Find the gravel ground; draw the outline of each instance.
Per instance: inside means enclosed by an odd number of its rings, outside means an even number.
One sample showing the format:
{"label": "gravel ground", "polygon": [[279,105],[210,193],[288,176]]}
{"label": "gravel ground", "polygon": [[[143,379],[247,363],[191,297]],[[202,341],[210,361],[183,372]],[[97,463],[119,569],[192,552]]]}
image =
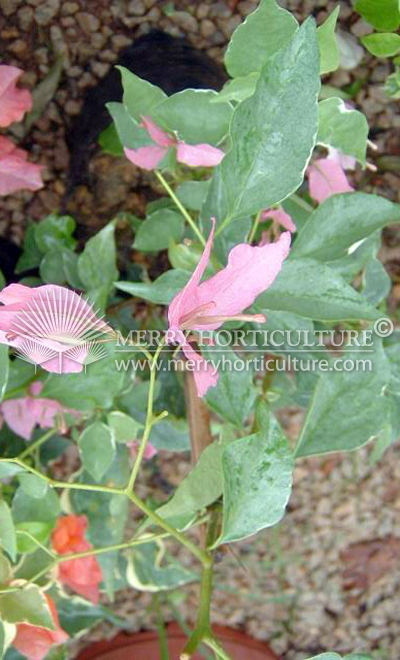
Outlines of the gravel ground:
{"label": "gravel ground", "polygon": [[[388,451],[378,465],[371,467],[368,448],[347,456],[303,460],[296,469],[294,490],[288,514],[281,525],[248,542],[235,545],[234,554],[224,553],[217,569],[213,616],[216,622],[244,629],[256,637],[267,639],[286,660],[299,660],[329,648],[345,652],[353,650],[375,651],[378,660],[397,660],[400,656],[399,576],[398,571],[400,537],[399,444]],[[35,160],[45,165],[45,189],[35,194],[24,192],[1,200],[0,233],[20,244],[28,218],[37,220],[58,208],[65,190],[68,161],[65,134],[72,117],[79,113],[83,92],[106,73],[120,50],[153,26],[177,35],[184,35],[216,59],[221,59],[227,40],[239,22],[258,4],[251,0],[237,1],[161,2],[154,0],[0,0],[0,35],[4,62],[25,69],[24,82],[30,89],[49,72],[58,54],[64,54],[64,73],[55,96],[23,142]],[[328,82],[339,86],[366,79],[354,101],[365,112],[372,128],[371,135],[379,150],[369,156],[378,166],[378,172],[356,173],[358,188],[379,193],[399,202],[400,143],[398,103],[386,100],[381,86],[391,69],[387,64],[368,58],[355,70],[336,72]],[[95,193],[82,186],[77,190],[71,210],[83,221],[97,228],[117,210],[131,210],[140,215],[145,201],[140,188],[148,182],[127,163],[118,163],[118,185],[106,187],[103,181],[110,176],[108,156],[99,155],[93,164]],[[130,592],[118,595],[114,608],[119,614],[129,616],[134,630],[153,625],[149,595]],[[387,229],[382,257],[394,283],[389,308],[394,309],[400,297],[399,233]],[[320,24],[336,3],[325,0],[287,0],[281,3],[301,18],[313,12]],[[341,2],[341,27],[359,37],[366,27],[351,11],[350,2]],[[183,458],[160,458],[162,474],[172,482],[178,481],[177,475],[189,468]],[[192,618],[195,612],[196,586],[184,589],[185,599],[177,606]],[[104,625],[86,636],[78,645],[116,632]],[[165,610],[166,619],[171,618],[170,609]]]}

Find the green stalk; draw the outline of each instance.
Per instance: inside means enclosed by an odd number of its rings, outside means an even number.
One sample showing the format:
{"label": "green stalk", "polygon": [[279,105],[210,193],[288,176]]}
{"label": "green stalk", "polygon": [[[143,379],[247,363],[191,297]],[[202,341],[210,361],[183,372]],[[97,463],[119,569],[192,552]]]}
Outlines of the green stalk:
{"label": "green stalk", "polygon": [[58,431],[53,428],[46,433],[37,440],[29,445],[25,450],[18,455],[18,460],[22,460],[38,449],[51,437]]}
{"label": "green stalk", "polygon": [[192,229],[204,247],[206,245],[206,241],[192,218],[189,214],[163,176],[159,171],[155,170],[155,173],[160,182],[163,186]]}
{"label": "green stalk", "polygon": [[258,228],[260,222],[262,210],[257,215],[256,217],[249,236],[248,242],[250,245],[253,241]]}
{"label": "green stalk", "polygon": [[136,478],[141,464],[152,427],[155,421],[153,413],[153,406],[154,392],[156,377],[156,368],[157,360],[161,352],[164,345],[164,338],[160,343],[150,363],[150,378],[147,410],[145,427],[138,452],[136,457],[126,490],[127,495],[133,491]]}

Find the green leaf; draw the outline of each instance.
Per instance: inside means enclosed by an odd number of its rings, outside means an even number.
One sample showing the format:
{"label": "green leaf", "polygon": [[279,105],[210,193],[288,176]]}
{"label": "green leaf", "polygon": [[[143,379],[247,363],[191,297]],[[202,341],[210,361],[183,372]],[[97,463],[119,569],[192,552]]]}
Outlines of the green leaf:
{"label": "green leaf", "polygon": [[400,37],[398,34],[388,33],[381,33],[377,34],[373,34],[367,35],[361,38],[362,43],[370,53],[379,58],[384,58],[394,56],[398,54],[400,50]]}
{"label": "green leaf", "polygon": [[128,415],[120,411],[113,411],[107,415],[107,424],[112,430],[116,442],[126,443],[137,439],[139,430],[143,428],[143,425]]}
{"label": "green leaf", "polygon": [[2,344],[0,347],[0,402],[2,401],[5,391],[6,391],[9,374],[9,366],[10,364],[8,352],[9,353],[8,345]]}
{"label": "green leaf", "polygon": [[101,605],[95,606],[79,597],[69,597],[67,598],[57,598],[56,605],[60,620],[61,627],[73,638],[83,631],[87,631],[97,624],[105,620],[116,626],[124,628],[128,628],[128,622],[124,619],[115,615],[111,610]]}
{"label": "green leaf", "polygon": [[[88,540],[96,547],[118,544],[123,541],[129,510],[129,499],[116,495],[111,495],[107,493],[82,491],[71,492],[70,498],[73,510],[79,515],[86,515],[89,521],[88,530]],[[126,582],[121,576],[121,570],[125,570],[120,565],[118,552],[109,552],[98,556],[102,569],[104,586],[109,597],[111,599],[116,588],[126,588]],[[128,451],[125,445],[119,443],[116,447],[115,459],[103,478],[102,483],[106,485],[110,483],[117,487],[125,487],[128,481],[130,472]],[[79,478],[80,483],[91,483],[91,476],[83,470]]]}
{"label": "green leaf", "polygon": [[20,523],[16,526],[17,538],[17,544],[18,552],[26,554],[35,552],[38,548],[38,546],[28,535],[28,534],[36,539],[42,544],[46,544],[49,539],[52,529],[52,524],[38,521],[34,522],[28,522]]}
{"label": "green leaf", "polygon": [[27,495],[21,487],[19,487],[13,499],[12,506],[12,512],[15,524],[26,522],[42,522],[47,523],[53,526],[61,510],[58,496],[54,490],[48,489],[42,498],[39,507],[37,499]]}
{"label": "green leaf", "polygon": [[0,585],[3,585],[9,582],[12,578],[12,570],[11,565],[7,558],[0,552]]}
{"label": "green leaf", "polygon": [[[147,131],[130,115],[126,106],[121,103],[111,102],[106,104],[108,110],[114,122],[113,126],[115,126],[116,136],[122,146],[135,149],[145,146],[151,145],[152,141]],[[104,142],[104,134],[103,137]]]}
{"label": "green leaf", "polygon": [[56,248],[47,252],[40,263],[40,278],[46,283],[51,283],[61,285],[68,284],[74,288],[83,290],[84,286],[78,274],[78,255],[71,250],[64,248]]}
{"label": "green leaf", "polygon": [[67,407],[83,411],[90,411],[96,408],[106,409],[112,407],[113,399],[121,389],[123,385],[125,374],[117,370],[115,360],[118,356],[109,346],[109,356],[88,366],[86,372],[70,374],[51,374],[45,381],[41,396],[55,399]]}
{"label": "green leaf", "polygon": [[296,448],[296,456],[304,456],[350,450],[360,447],[379,434],[388,419],[389,407],[384,391],[390,379],[390,366],[379,339],[375,338],[373,346],[364,347],[345,354],[342,358],[337,358],[341,371],[330,370],[321,374]]}
{"label": "green leaf", "polygon": [[6,478],[10,478],[16,475],[17,474],[24,472],[24,468],[14,464],[15,463],[11,463],[3,462],[5,463],[0,463],[0,479]]}
{"label": "green leaf", "polygon": [[181,565],[176,559],[170,559],[165,566],[160,566],[164,555],[164,546],[160,543],[153,542],[137,546],[130,554],[127,575],[128,582],[133,587],[141,591],[156,592],[170,590],[197,580],[199,576]]}
{"label": "green leaf", "polygon": [[105,153],[118,157],[122,157],[124,154],[123,146],[119,137],[116,127],[117,126],[113,123],[99,135],[98,143],[101,148]]}
{"label": "green leaf", "polygon": [[[219,376],[217,385],[209,389],[205,397],[207,404],[225,420],[240,428],[244,426],[252,408],[256,397],[256,390],[253,384],[253,371],[251,362],[246,364],[245,360],[228,347],[222,349],[218,344],[218,336],[214,346],[202,350],[203,356],[214,364]],[[226,339],[221,345],[225,345]]]}
{"label": "green leaf", "polygon": [[4,656],[9,647],[12,643],[15,637],[16,631],[16,627],[12,624],[10,624],[0,621],[0,660],[3,660]]}
{"label": "green leaf", "polygon": [[339,66],[339,51],[335,35],[335,31],[337,20],[340,10],[340,6],[337,6],[323,24],[317,30],[317,35],[320,54],[320,71],[321,75],[335,71]]}
{"label": "green leaf", "polygon": [[51,214],[34,227],[35,242],[40,251],[45,254],[47,252],[56,248],[67,248],[74,249],[77,242],[72,235],[76,227],[76,224],[73,218],[69,216],[59,216],[55,214]]}
{"label": "green leaf", "polygon": [[356,291],[339,275],[329,266],[310,259],[294,259],[284,262],[282,269],[269,289],[257,298],[255,305],[258,311],[274,310],[291,312],[303,317],[323,321],[358,320],[358,319],[373,320],[379,318],[380,314]]}
{"label": "green leaf", "polygon": [[36,242],[35,235],[38,224],[33,223],[28,225],[25,233],[23,245],[23,251],[17,263],[15,271],[17,275],[25,271],[33,269],[39,266],[43,255]]}
{"label": "green leaf", "polygon": [[14,624],[24,623],[49,629],[54,631],[55,625],[46,598],[35,584],[25,585],[20,591],[2,594],[0,601],[0,616],[3,621]]}
{"label": "green leaf", "polygon": [[183,480],[179,485],[171,499],[164,505],[157,509],[157,514],[164,518],[170,518],[187,514],[200,510],[210,505],[221,496],[223,487],[223,480],[221,462],[222,445],[217,442],[214,442],[203,451],[197,463],[191,471]]}
{"label": "green leaf", "polygon": [[166,451],[175,452],[190,451],[190,441],[188,427],[186,420],[180,419],[173,419],[169,416],[167,420],[164,420],[153,427],[151,437],[151,442],[153,446],[160,450],[161,449]]}
{"label": "green leaf", "polygon": [[244,76],[235,78],[227,82],[216,98],[212,100],[212,103],[218,103],[230,101],[240,102],[253,95],[256,88],[256,85],[259,78],[259,72],[254,72]]}
{"label": "green leaf", "polygon": [[317,138],[317,142],[324,146],[330,146],[335,148],[348,155],[353,156],[365,167],[366,162],[366,151],[367,139],[369,130],[366,118],[362,113],[356,110],[349,110],[342,99],[338,98],[329,98],[319,103],[319,124]]}
{"label": "green leaf", "polygon": [[376,306],[389,295],[391,288],[391,279],[381,261],[373,257],[367,264],[364,272],[363,281],[363,289],[362,293],[371,305]]}
{"label": "green leaf", "polygon": [[171,239],[178,241],[181,239],[184,231],[184,220],[181,214],[173,210],[167,208],[156,211],[150,215],[141,223],[140,227],[135,236],[133,247],[137,250],[145,252],[150,251],[159,251],[168,248]]}
{"label": "green leaf", "polygon": [[0,528],[0,544],[10,557],[14,563],[16,559],[16,537],[13,518],[10,510],[7,504],[4,500],[0,500],[0,519],[1,523]]}
{"label": "green leaf", "polygon": [[211,90],[191,89],[186,89],[167,98],[153,109],[151,115],[155,122],[169,132],[176,131],[180,139],[191,144],[205,143],[212,144],[217,144],[227,135],[229,128],[229,123],[232,113],[232,108],[229,103],[213,104],[212,101],[217,98],[217,92]]}
{"label": "green leaf", "polygon": [[[197,265],[201,257],[203,249],[199,244],[192,244],[188,245],[185,243],[177,244],[170,240],[168,251],[168,258],[171,264],[174,269],[180,269],[188,271],[193,271]],[[205,272],[205,276],[213,274],[213,269],[208,265]]]}
{"label": "green leaf", "polygon": [[186,285],[191,275],[191,272],[180,270],[170,270],[164,273],[153,282],[148,283],[136,282],[125,282],[121,281],[115,283],[116,288],[129,294],[149,301],[155,304],[162,304],[166,305],[170,303],[178,292]]}
{"label": "green leaf", "polygon": [[78,442],[83,466],[92,476],[96,481],[100,481],[114,460],[115,454],[115,444],[110,429],[104,424],[100,422],[95,422],[85,428],[79,438]]}
{"label": "green leaf", "polygon": [[231,77],[245,76],[251,72],[260,71],[270,57],[277,51],[286,45],[291,37],[298,27],[298,23],[291,13],[283,9],[273,0],[262,0],[258,8],[248,16],[244,22],[237,27],[231,39],[224,59],[226,68]]}
{"label": "green leaf", "polygon": [[177,186],[175,193],[178,198],[187,209],[200,211],[208,190],[210,182],[210,179],[205,181],[185,181]]}
{"label": "green leaf", "polygon": [[24,130],[26,134],[39,118],[40,118],[49,102],[53,99],[59,84],[63,69],[64,61],[63,55],[59,55],[47,74],[40,81],[34,89],[32,93],[33,109],[24,117]]}
{"label": "green leaf", "polygon": [[123,97],[123,103],[126,107],[130,115],[140,122],[142,116],[152,114],[152,109],[166,98],[166,94],[158,87],[143,79],[137,76],[128,69],[121,66],[117,66],[121,74],[123,88],[124,92]]}
{"label": "green leaf", "polygon": [[214,173],[208,197],[219,196],[218,221],[249,215],[280,202],[296,190],[303,180],[304,172],[315,143],[318,111],[317,98],[320,86],[318,48],[314,21],[308,19],[295,34],[287,46],[278,51],[267,63],[261,72],[254,95],[239,104],[234,113],[231,124],[232,147]]}
{"label": "green leaf", "polygon": [[291,251],[291,257],[308,257],[323,261],[330,261],[345,257],[348,253],[353,251],[355,245],[386,225],[400,221],[400,206],[378,196],[364,193],[353,193],[332,196],[323,202],[311,215],[299,234]]}
{"label": "green leaf", "polygon": [[48,487],[47,481],[45,479],[33,474],[23,473],[18,476],[21,487],[25,494],[33,498],[40,499],[44,497],[47,491]]}
{"label": "green leaf", "polygon": [[400,24],[400,16],[398,0],[358,0],[355,5],[355,10],[369,23],[378,30],[385,31],[394,31],[398,29]]}
{"label": "green leaf", "polygon": [[292,483],[293,457],[287,440],[275,419],[271,415],[268,424],[264,416],[262,429],[259,433],[238,439],[228,444],[222,452],[222,464],[224,480],[224,500],[222,532],[217,545],[246,538],[265,528],[276,524],[283,516],[290,496]]}
{"label": "green leaf", "polygon": [[104,287],[110,290],[114,282],[118,276],[118,271],[116,265],[116,249],[114,231],[115,229],[114,222],[111,222],[87,242],[83,251],[79,256],[78,263],[78,274],[87,289],[95,289]]}

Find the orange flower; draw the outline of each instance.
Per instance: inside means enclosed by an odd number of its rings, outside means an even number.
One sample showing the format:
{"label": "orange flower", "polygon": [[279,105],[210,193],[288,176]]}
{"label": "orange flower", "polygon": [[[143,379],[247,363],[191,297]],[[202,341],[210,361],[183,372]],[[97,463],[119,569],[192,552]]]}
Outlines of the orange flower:
{"label": "orange flower", "polygon": [[[102,573],[101,568],[97,560],[94,556],[88,556],[64,561],[59,564],[59,571],[58,576],[60,581],[68,586],[75,592],[81,595],[95,604],[97,604],[99,599],[99,584],[102,580]],[[92,547],[85,537],[85,533],[87,525],[86,516],[80,516],[68,515],[58,519],[56,528],[53,533],[53,549],[60,554],[65,554],[90,551]]]}
{"label": "orange flower", "polygon": [[19,652],[30,660],[41,660],[46,656],[53,645],[65,643],[69,638],[68,634],[60,627],[59,619],[57,611],[53,601],[49,595],[45,594],[52,615],[56,630],[52,630],[27,624],[21,624],[17,625],[17,630],[13,645]]}

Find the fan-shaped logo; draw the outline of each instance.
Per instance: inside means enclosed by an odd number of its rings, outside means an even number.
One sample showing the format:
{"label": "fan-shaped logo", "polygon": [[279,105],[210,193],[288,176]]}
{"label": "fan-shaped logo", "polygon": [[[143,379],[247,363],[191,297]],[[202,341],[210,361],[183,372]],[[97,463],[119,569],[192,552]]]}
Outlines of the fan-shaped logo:
{"label": "fan-shaped logo", "polygon": [[108,356],[104,343],[115,337],[115,332],[94,310],[92,305],[80,295],[63,287],[49,286],[46,291],[38,291],[24,303],[14,318],[8,333],[18,357],[35,365],[44,367],[49,371],[60,373],[86,370],[87,366]]}

